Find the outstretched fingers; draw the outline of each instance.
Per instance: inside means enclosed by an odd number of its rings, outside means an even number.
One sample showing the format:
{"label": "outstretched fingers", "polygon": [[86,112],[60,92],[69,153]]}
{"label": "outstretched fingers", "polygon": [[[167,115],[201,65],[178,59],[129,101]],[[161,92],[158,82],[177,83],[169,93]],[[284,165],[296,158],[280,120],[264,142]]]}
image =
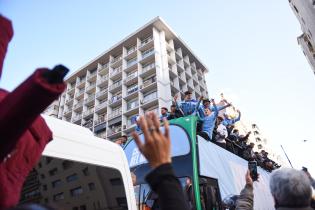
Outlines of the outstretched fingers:
{"label": "outstretched fingers", "polygon": [[132,132],[132,136],[134,139],[141,153],[143,151],[142,148],[143,148],[143,144],[140,139],[139,135],[135,132]]}

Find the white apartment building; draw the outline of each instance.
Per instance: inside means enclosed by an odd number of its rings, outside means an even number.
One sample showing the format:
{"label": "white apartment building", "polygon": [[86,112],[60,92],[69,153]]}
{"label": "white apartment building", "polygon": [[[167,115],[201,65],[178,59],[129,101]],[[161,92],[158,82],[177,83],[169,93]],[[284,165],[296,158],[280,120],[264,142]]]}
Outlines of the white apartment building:
{"label": "white apartment building", "polygon": [[188,90],[192,92],[194,98],[198,98],[201,96],[208,97],[208,93],[205,78],[205,73],[209,72],[206,67],[189,48],[172,30],[160,17],[157,17],[96,58],[91,61],[70,76],[66,81],[68,85],[66,90],[61,97],[58,114],[58,118],[89,128],[93,131],[100,137],[114,141],[122,135],[128,135],[135,127],[135,116],[144,114],[149,111],[154,111],[158,113],[161,107],[170,107],[174,95],[179,93],[183,100],[184,92]]}
{"label": "white apartment building", "polygon": [[302,48],[303,52],[311,66],[315,75],[315,0],[289,0],[290,5],[292,9],[300,23],[303,34],[297,38],[299,43]]}

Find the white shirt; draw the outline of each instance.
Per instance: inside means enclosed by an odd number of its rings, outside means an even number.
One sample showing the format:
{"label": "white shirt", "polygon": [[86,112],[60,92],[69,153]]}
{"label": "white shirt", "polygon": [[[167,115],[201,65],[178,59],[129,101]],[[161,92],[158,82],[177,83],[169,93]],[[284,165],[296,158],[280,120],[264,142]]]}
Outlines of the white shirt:
{"label": "white shirt", "polygon": [[[217,133],[220,134],[216,136],[216,142],[221,143],[226,143],[225,139],[228,135],[228,133],[226,127],[222,124],[220,124],[217,129]],[[223,138],[221,137],[224,136]]]}

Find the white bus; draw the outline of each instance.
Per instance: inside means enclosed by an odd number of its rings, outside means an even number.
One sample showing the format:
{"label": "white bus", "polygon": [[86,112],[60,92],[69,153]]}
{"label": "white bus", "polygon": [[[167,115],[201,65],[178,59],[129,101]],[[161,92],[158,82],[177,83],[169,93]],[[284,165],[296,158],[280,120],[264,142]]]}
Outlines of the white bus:
{"label": "white bus", "polygon": [[31,203],[38,203],[56,207],[57,209],[74,210],[96,210],[100,209],[105,210],[110,209],[125,210],[127,209],[136,210],[136,204],[132,181],[127,160],[122,148],[118,145],[109,141],[95,137],[89,129],[60,120],[52,117],[44,116],[48,125],[53,132],[53,140],[47,145],[39,162],[30,173],[25,182],[21,193],[20,204]]}

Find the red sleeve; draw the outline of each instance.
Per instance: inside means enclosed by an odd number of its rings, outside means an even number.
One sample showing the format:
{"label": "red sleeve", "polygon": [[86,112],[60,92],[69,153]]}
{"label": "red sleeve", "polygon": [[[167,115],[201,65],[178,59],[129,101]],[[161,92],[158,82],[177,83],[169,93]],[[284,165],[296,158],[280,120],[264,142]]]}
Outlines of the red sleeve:
{"label": "red sleeve", "polygon": [[13,150],[18,140],[40,114],[64,91],[66,85],[64,83],[56,84],[49,84],[42,78],[41,74],[49,69],[38,69],[37,71],[21,84],[12,92],[7,95],[1,100],[0,105],[0,137],[1,135],[0,144],[0,162],[8,154]]}
{"label": "red sleeve", "polygon": [[12,26],[11,21],[0,15],[0,76],[1,78],[2,69],[4,60],[7,50],[8,45],[13,36],[13,30]]}

